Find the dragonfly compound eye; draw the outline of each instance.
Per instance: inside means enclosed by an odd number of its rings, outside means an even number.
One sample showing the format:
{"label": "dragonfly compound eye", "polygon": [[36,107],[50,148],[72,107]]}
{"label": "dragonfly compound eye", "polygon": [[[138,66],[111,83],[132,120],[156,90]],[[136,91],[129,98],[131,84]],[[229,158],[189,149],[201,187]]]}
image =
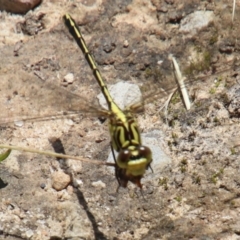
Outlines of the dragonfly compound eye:
{"label": "dragonfly compound eye", "polygon": [[142,146],[140,146],[133,149],[129,149],[120,151],[117,160],[117,164],[119,168],[126,169],[126,173],[135,176],[139,176],[144,174],[146,169],[147,169],[152,161],[152,155],[151,151],[148,147]]}
{"label": "dragonfly compound eye", "polygon": [[149,165],[152,161],[152,153],[150,149],[151,148],[149,148],[145,146],[140,146],[138,152],[139,150],[139,155],[143,157],[147,160],[147,164]]}
{"label": "dragonfly compound eye", "polygon": [[121,151],[120,151],[118,156],[117,159],[117,165],[121,168],[126,169],[128,165],[129,160],[130,162],[131,155],[131,151],[129,150],[123,150]]}

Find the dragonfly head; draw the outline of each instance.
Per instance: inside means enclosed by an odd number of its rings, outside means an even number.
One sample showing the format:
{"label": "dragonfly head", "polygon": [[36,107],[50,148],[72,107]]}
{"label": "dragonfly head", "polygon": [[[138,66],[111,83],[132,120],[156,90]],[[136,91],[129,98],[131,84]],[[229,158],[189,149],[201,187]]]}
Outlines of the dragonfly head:
{"label": "dragonfly head", "polygon": [[130,146],[130,147],[126,149],[122,149],[119,153],[117,159],[116,176],[119,182],[120,186],[125,187],[127,186],[128,181],[130,181],[135,184],[142,189],[142,185],[140,181],[144,174],[146,169],[150,166],[150,164],[152,161],[152,153],[150,149],[148,147],[144,146]]}

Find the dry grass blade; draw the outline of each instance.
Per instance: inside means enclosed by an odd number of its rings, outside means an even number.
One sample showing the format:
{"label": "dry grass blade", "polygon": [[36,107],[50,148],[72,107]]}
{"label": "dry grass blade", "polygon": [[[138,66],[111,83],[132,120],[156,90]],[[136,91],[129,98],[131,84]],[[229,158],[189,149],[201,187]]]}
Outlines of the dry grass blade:
{"label": "dry grass blade", "polygon": [[[35,149],[27,148],[18,146],[4,145],[0,145],[0,148],[7,148],[9,150],[9,149],[14,150],[26,152],[29,152],[44,155],[52,157],[67,159],[72,159],[84,162],[92,163],[98,165],[105,165],[114,167],[116,165],[112,163],[99,162],[101,161],[89,159],[86,158],[69,155],[61,154],[49,151],[43,151]],[[9,152],[8,156],[11,153]]]}
{"label": "dry grass blade", "polygon": [[182,75],[178,64],[175,58],[173,56],[172,58],[172,62],[174,69],[174,75],[179,87],[179,89],[182,95],[186,109],[189,110],[191,106],[190,100],[188,94],[186,87],[184,83],[184,80]]}
{"label": "dry grass blade", "polygon": [[236,4],[236,0],[233,0],[233,4],[232,15],[232,23],[234,21],[235,11]]}

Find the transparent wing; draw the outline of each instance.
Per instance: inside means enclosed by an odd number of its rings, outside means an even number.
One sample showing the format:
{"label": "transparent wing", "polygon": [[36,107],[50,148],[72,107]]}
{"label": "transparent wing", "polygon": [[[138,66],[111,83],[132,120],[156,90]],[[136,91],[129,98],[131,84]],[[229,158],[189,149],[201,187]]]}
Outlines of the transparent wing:
{"label": "transparent wing", "polygon": [[[2,81],[0,91],[0,102],[1,106],[0,117],[0,124],[4,124],[20,120],[43,120],[48,118],[57,117],[61,118],[65,116],[75,116],[83,113],[87,115],[94,116],[104,117],[106,118],[110,116],[110,112],[98,106],[84,97],[82,93],[76,94],[47,81],[42,80],[38,77],[31,78],[29,74],[24,71],[20,71],[17,75],[14,73],[6,73],[9,75],[5,77],[6,81]],[[196,97],[197,91],[200,92],[202,88],[210,88],[206,81],[210,81],[212,85],[212,89],[208,89],[208,94],[203,98],[210,98],[213,94],[210,92],[218,92],[221,86],[226,85],[225,82],[229,83],[232,80],[229,78],[236,78],[238,69],[238,64],[235,62],[231,62],[223,66],[218,68],[214,74],[210,71],[195,77],[188,77],[186,84],[189,89],[191,89],[191,95]],[[134,103],[130,106],[130,110],[135,113],[142,112],[146,104],[157,102],[161,107],[172,92],[173,93],[177,89],[177,85],[173,80],[171,83],[167,82],[148,82],[143,84],[141,88],[142,93],[142,97],[141,101]],[[92,96],[94,100],[96,96]]]}
{"label": "transparent wing", "polygon": [[[1,108],[0,115],[0,123],[3,124],[19,120],[37,119],[38,118],[43,119],[51,117],[62,117],[66,115],[76,115],[82,113],[88,114],[92,116],[97,116],[108,117],[109,113],[107,110],[101,110],[100,106],[95,106],[82,96],[68,91],[63,88],[57,86],[46,81],[43,81],[37,78],[29,78],[29,75],[23,71],[18,74],[19,75],[13,74],[4,77],[9,80],[1,82],[0,99]],[[9,96],[9,90],[11,94]]]}
{"label": "transparent wing", "polygon": [[[214,95],[221,93],[223,95],[230,87],[236,83],[239,75],[240,68],[238,67],[239,63],[235,61],[231,61],[218,67],[213,70],[206,71],[201,74],[196,74],[196,76],[191,75],[185,76],[185,85],[188,90],[190,97],[192,102],[202,101],[206,101],[211,99]],[[173,75],[173,81],[164,83],[165,82],[157,83],[159,82],[151,83],[147,83],[142,86],[142,97],[141,101],[134,103],[130,106],[131,111],[138,113],[144,111],[145,105],[156,102],[161,106],[168,101],[169,96],[171,97],[174,92],[179,92],[181,96],[181,88],[175,80]],[[204,108],[204,105],[201,106]]]}

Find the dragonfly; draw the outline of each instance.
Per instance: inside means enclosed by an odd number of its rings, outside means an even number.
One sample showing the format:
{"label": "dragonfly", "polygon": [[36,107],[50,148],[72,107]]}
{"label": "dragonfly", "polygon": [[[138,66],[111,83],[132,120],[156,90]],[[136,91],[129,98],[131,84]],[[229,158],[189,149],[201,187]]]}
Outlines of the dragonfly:
{"label": "dragonfly", "polygon": [[[126,187],[129,181],[135,184],[140,188],[142,188],[141,180],[147,168],[149,168],[152,161],[152,153],[149,147],[143,145],[138,125],[133,113],[139,111],[140,106],[139,104],[135,104],[123,110],[115,103],[108,89],[92,55],[90,53],[81,32],[74,19],[67,13],[63,18],[66,26],[80,48],[91,69],[93,74],[101,89],[101,91],[104,96],[108,106],[108,111],[105,111],[105,115],[109,120],[109,129],[111,141],[110,145],[115,163],[115,175],[120,187]],[[119,154],[115,157],[114,149]]]}

